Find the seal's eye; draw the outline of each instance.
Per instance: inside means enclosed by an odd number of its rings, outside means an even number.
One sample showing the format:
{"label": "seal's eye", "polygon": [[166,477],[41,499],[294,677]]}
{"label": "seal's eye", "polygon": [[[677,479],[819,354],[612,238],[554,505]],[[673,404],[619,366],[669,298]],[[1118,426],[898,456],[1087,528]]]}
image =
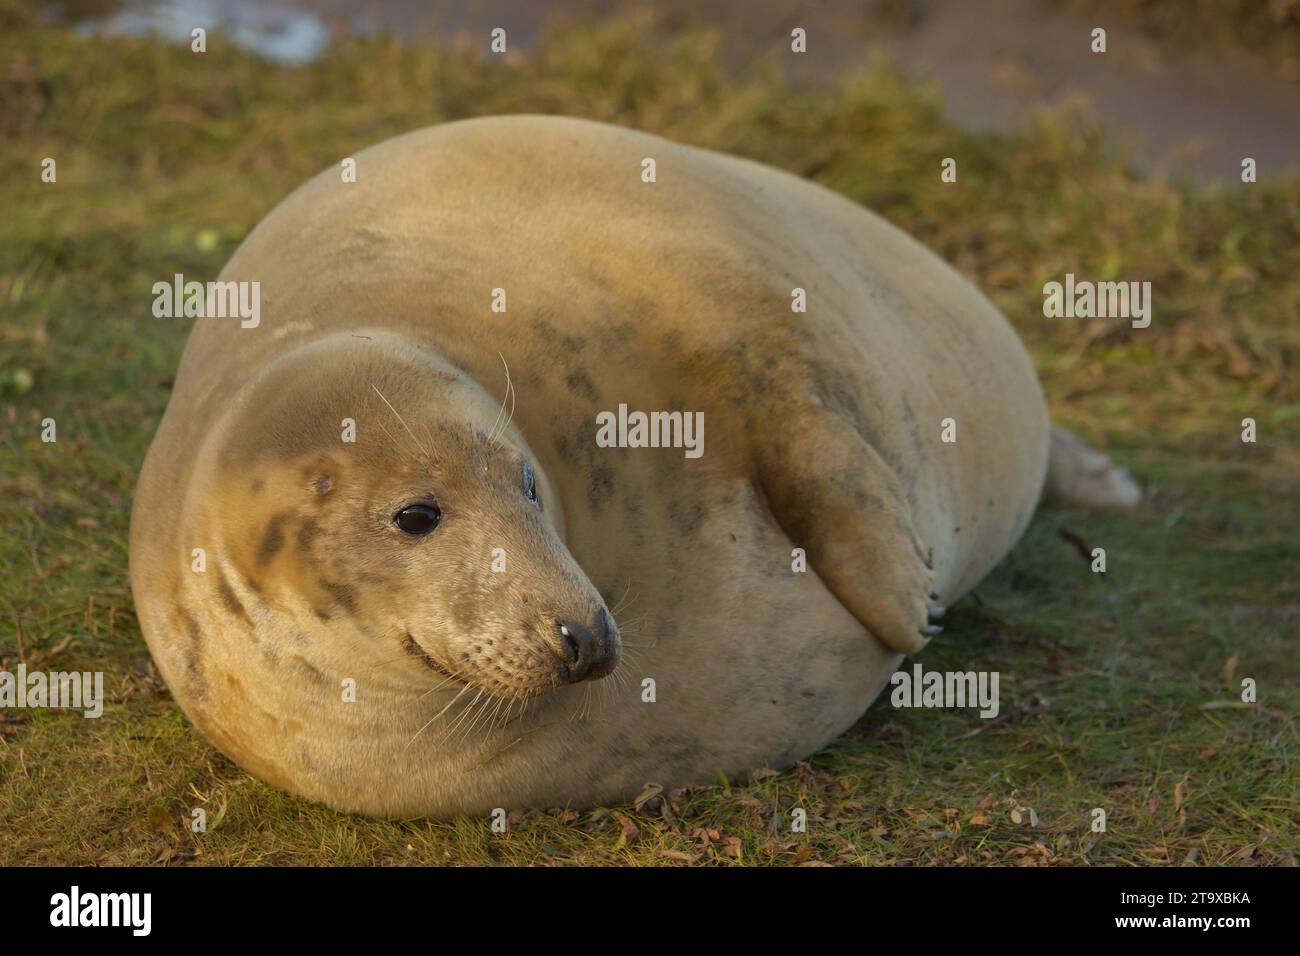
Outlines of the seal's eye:
{"label": "seal's eye", "polygon": [[526,460],[523,465],[523,492],[526,499],[532,503],[540,510],[541,506],[541,502],[536,489],[534,469]]}
{"label": "seal's eye", "polygon": [[421,536],[429,533],[439,524],[441,513],[436,506],[429,504],[414,504],[402,509],[393,518],[394,524],[404,533],[415,536]]}

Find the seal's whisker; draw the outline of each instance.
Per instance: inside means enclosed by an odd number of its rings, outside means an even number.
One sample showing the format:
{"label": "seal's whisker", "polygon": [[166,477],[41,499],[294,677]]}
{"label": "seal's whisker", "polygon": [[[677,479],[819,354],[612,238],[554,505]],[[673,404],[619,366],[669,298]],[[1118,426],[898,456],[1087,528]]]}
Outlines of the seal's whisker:
{"label": "seal's whisker", "polygon": [[382,394],[372,382],[371,387],[395,416],[405,429],[410,436],[412,440],[425,457],[429,458],[429,453],[421,444],[415,434],[388,400]]}
{"label": "seal's whisker", "polygon": [[507,724],[513,722],[521,722],[526,716],[531,698],[525,697],[516,697],[512,699],[512,708],[514,703],[519,703],[519,711],[517,715],[507,720]]}
{"label": "seal's whisker", "polygon": [[[510,412],[498,435],[498,439],[505,435],[513,421],[513,416],[516,409],[517,393],[507,367],[507,383],[509,388],[510,400]],[[504,356],[502,359],[504,365]]]}
{"label": "seal's whisker", "polygon": [[[504,700],[505,699],[491,694],[484,704],[483,709],[483,714],[486,718],[486,722],[483,728],[483,735],[484,739],[490,736],[491,732]],[[478,725],[479,721],[476,718],[475,725]],[[475,728],[471,727],[471,731]],[[467,739],[469,734],[467,731]]]}
{"label": "seal's whisker", "polygon": [[638,652],[633,651],[627,654],[610,676],[616,681],[619,688],[626,690],[631,687],[632,679],[629,666],[637,662],[634,655]]}
{"label": "seal's whisker", "polygon": [[409,654],[404,654],[396,657],[379,662],[370,666],[370,672],[372,675],[374,671],[400,661],[409,659]]}
{"label": "seal's whisker", "polygon": [[[645,627],[646,618],[638,618],[635,620],[631,620],[626,624],[619,624],[619,636],[621,640],[627,637],[638,637],[642,636],[642,628]],[[627,643],[624,639],[623,643]]]}
{"label": "seal's whisker", "polygon": [[[482,729],[482,738],[486,742],[496,732],[502,710],[508,711],[507,705],[510,704],[511,698],[492,695],[494,701],[490,708],[485,708],[487,712],[487,722]],[[499,726],[506,727],[506,721]]]}
{"label": "seal's whisker", "polygon": [[460,673],[452,670],[441,682],[419,696],[421,700],[430,695],[445,687],[449,684],[460,680]]}
{"label": "seal's whisker", "polygon": [[[515,392],[508,365],[503,355],[498,353],[505,369],[506,379],[506,388],[497,417],[488,433],[488,440],[490,444],[496,443],[505,432],[513,418],[515,407]],[[505,414],[507,401],[510,403],[510,413],[503,423],[502,418]]]}
{"label": "seal's whisker", "polygon": [[611,616],[616,617],[634,603],[638,595],[633,594],[629,600],[632,583],[630,578],[628,584],[622,596],[616,606],[610,612]]}
{"label": "seal's whisker", "polygon": [[482,698],[476,698],[468,709],[473,711],[473,716],[461,726],[457,734],[459,738],[467,741],[471,739],[474,728],[480,721],[484,713],[491,708],[492,695]]}
{"label": "seal's whisker", "polygon": [[494,733],[497,728],[497,723],[498,719],[502,719],[502,724],[503,728],[507,724],[511,705],[513,702],[511,698],[498,698],[498,702],[495,708],[490,722],[485,732],[485,738],[489,737]]}
{"label": "seal's whisker", "polygon": [[620,690],[621,684],[617,675],[618,667],[601,682],[601,688],[598,695],[599,699],[598,712],[602,712],[606,707],[611,705],[617,698]]}
{"label": "seal's whisker", "polygon": [[640,668],[642,661],[642,652],[645,646],[637,645],[630,645],[624,644],[624,648],[623,661],[614,673],[624,672],[631,682],[632,676],[630,672],[632,668]]}
{"label": "seal's whisker", "polygon": [[479,689],[475,695],[456,718],[452,722],[448,729],[444,741],[452,739],[458,729],[463,723],[468,715],[474,711],[476,705],[484,694],[484,690]]}
{"label": "seal's whisker", "polygon": [[630,687],[630,678],[626,670],[620,667],[615,670],[610,676],[613,681],[613,694],[616,696],[626,692]]}
{"label": "seal's whisker", "polygon": [[478,705],[475,714],[469,722],[463,726],[459,734],[462,740],[468,741],[473,738],[476,729],[480,727],[484,718],[492,714],[495,706],[502,699],[488,691],[484,691],[486,695],[480,701],[476,701]]}
{"label": "seal's whisker", "polygon": [[375,424],[380,428],[394,447],[400,452],[406,452],[402,445],[388,429],[382,421],[376,420]]}
{"label": "seal's whisker", "polygon": [[657,646],[658,640],[657,638],[649,642],[630,641],[625,638],[621,640],[621,647],[628,649],[650,649]]}
{"label": "seal's whisker", "polygon": [[470,689],[470,685],[466,684],[464,688],[446,705],[416,732],[406,746],[409,747],[423,732],[426,729],[443,715],[466,691]]}
{"label": "seal's whisker", "polygon": [[[570,714],[568,718],[570,722],[581,721],[581,712],[582,700],[580,699],[575,705],[574,709]],[[588,684],[584,690],[589,692],[590,688]]]}
{"label": "seal's whisker", "polygon": [[[506,724],[522,718],[524,711],[526,710],[527,698],[518,696],[512,696],[507,710],[507,715]],[[518,715],[514,714],[514,708],[516,704],[520,705],[520,709]]]}
{"label": "seal's whisker", "polygon": [[503,395],[501,406],[498,411],[497,415],[487,433],[487,441],[491,444],[494,435],[504,413],[509,394],[509,378],[507,373],[507,388]]}
{"label": "seal's whisker", "polygon": [[[434,722],[444,716],[447,712],[471,687],[467,682],[457,694],[424,724],[408,744],[414,741],[415,738]],[[422,695],[420,699],[428,695],[429,691]]]}
{"label": "seal's whisker", "polygon": [[609,673],[602,683],[608,686],[617,688],[623,686],[625,676],[622,672],[624,669],[622,665],[622,661]]}
{"label": "seal's whisker", "polygon": [[493,705],[488,710],[488,719],[483,731],[483,736],[485,740],[491,736],[506,698],[497,697]]}
{"label": "seal's whisker", "polygon": [[408,749],[422,733],[426,729],[438,718],[435,716],[421,726],[408,742],[406,746]]}
{"label": "seal's whisker", "polygon": [[496,437],[497,442],[504,436],[511,425],[516,408],[517,394],[512,382],[510,383],[509,390],[511,407],[507,418],[501,427]]}
{"label": "seal's whisker", "polygon": [[472,685],[466,683],[460,692],[439,711],[431,720],[436,720],[442,716],[468,691],[472,689]]}

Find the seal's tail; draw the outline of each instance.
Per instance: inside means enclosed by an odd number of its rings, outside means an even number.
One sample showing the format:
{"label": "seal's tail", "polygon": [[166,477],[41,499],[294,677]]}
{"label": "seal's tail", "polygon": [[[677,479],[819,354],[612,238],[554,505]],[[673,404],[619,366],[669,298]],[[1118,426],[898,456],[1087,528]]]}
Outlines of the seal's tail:
{"label": "seal's tail", "polygon": [[1059,427],[1052,427],[1051,434],[1049,468],[1045,492],[1049,500],[1097,508],[1134,509],[1141,500],[1141,488],[1126,470],[1112,466],[1108,456],[1092,449],[1071,433]]}

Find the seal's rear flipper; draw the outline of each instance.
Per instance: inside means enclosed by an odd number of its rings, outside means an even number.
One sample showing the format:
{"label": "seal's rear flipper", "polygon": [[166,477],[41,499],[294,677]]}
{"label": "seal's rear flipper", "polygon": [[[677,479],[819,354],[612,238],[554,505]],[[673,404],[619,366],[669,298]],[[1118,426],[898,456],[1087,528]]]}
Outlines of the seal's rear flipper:
{"label": "seal's rear flipper", "polygon": [[932,557],[915,529],[909,505],[891,469],[849,423],[821,407],[784,419],[778,438],[757,448],[759,474],[756,479],[777,522],[796,547],[804,548],[810,565],[835,596],[875,637],[897,652],[918,652],[939,628],[929,622],[943,611],[934,606]]}
{"label": "seal's rear flipper", "polygon": [[1113,467],[1108,456],[1092,449],[1071,433],[1059,427],[1052,427],[1051,434],[1049,469],[1044,496],[1050,501],[1082,505],[1095,508],[1132,509],[1141,501],[1141,488],[1126,470]]}

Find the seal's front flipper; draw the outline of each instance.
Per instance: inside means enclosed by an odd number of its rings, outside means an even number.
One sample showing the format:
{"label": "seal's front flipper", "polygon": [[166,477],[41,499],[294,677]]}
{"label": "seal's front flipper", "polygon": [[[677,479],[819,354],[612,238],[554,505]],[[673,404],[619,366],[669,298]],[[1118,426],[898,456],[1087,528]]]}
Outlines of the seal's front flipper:
{"label": "seal's front flipper", "polygon": [[890,648],[905,653],[916,653],[939,628],[929,622],[943,613],[934,601],[932,559],[914,526],[911,511],[901,487],[891,469],[850,424],[822,407],[782,420],[779,437],[758,447],[759,485],[774,516],[796,547],[805,549],[809,563],[833,594],[869,631]]}

